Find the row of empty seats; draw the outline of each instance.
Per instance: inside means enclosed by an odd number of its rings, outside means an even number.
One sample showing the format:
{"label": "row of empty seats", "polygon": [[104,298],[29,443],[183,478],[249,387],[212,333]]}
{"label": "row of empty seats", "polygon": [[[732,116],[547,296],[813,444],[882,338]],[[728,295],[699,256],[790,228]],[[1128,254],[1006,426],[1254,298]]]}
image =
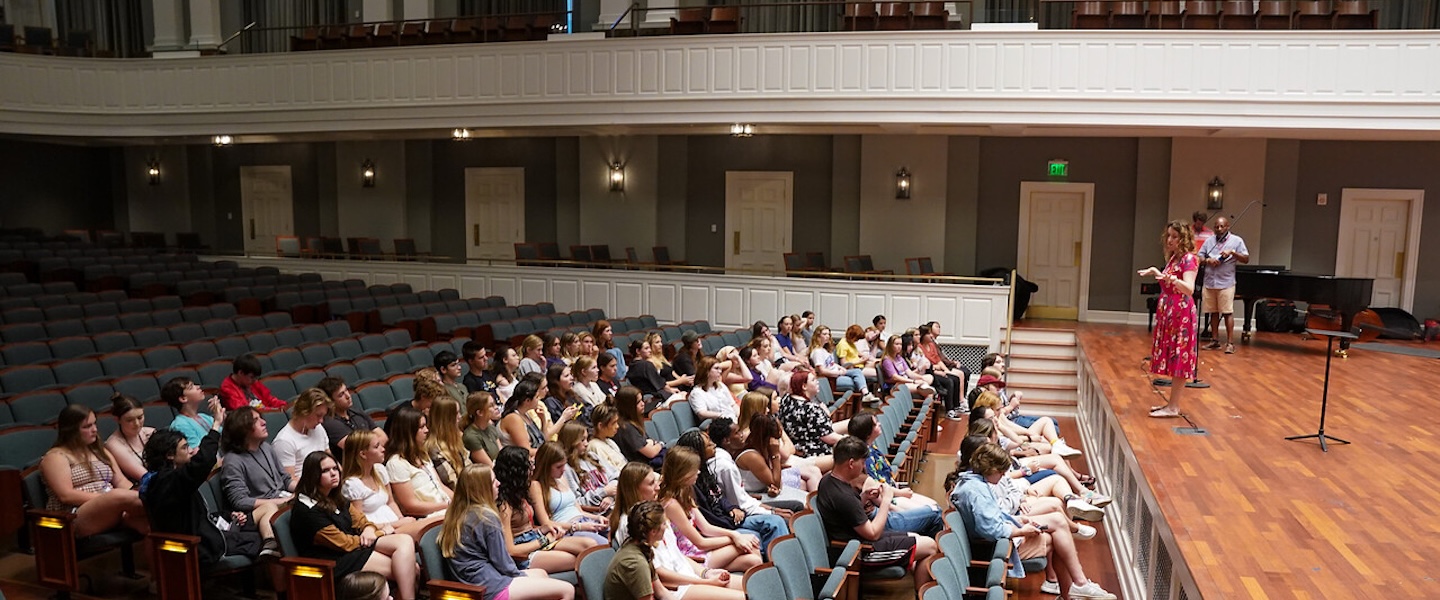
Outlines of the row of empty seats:
{"label": "row of empty seats", "polygon": [[[14,335],[15,341],[7,341],[0,349],[4,367],[46,363],[128,350],[151,348],[158,346],[206,341],[219,341],[230,337],[264,333],[294,326],[287,313],[274,312],[263,316],[239,316],[211,319],[201,322],[179,323],[161,326],[152,325],[134,328],[120,328],[99,333],[86,333],[42,339],[24,340],[22,335]],[[324,327],[318,324],[309,324],[305,326]]]}
{"label": "row of empty seats", "polygon": [[682,8],[677,11],[677,16],[670,18],[670,33],[679,35],[692,34],[726,34],[739,32],[742,19],[738,6],[715,6],[700,8]]}
{"label": "row of empty seats", "polygon": [[17,32],[16,26],[12,24],[0,24],[0,51],[52,55],[89,57],[87,56],[112,57],[114,52],[95,49],[93,31],[68,31],[62,39],[57,39],[53,30],[47,27],[25,26]]}
{"label": "row of empty seats", "polygon": [[1083,29],[1196,29],[1261,30],[1318,29],[1374,29],[1378,27],[1379,10],[1371,9],[1367,0],[1262,0],[1257,3],[1247,0],[1186,2],[1172,1],[1075,2],[1071,27]]}
{"label": "row of empty seats", "polygon": [[[608,245],[571,245],[571,261],[587,263],[606,263],[630,266],[660,266],[683,265],[683,262],[672,260],[667,246],[658,246],[652,247],[653,262],[647,263],[640,261],[637,251],[634,247],[625,247],[625,258],[621,260],[612,259]],[[514,246],[516,263],[522,266],[542,266],[561,263],[566,260],[561,256],[558,244],[553,242],[516,242]]]}
{"label": "row of empty seats", "polygon": [[395,238],[392,245],[393,252],[384,252],[380,238],[354,237],[341,239],[336,237],[310,236],[303,238],[296,236],[276,236],[276,254],[281,257],[294,258],[345,258],[367,260],[377,259],[398,260],[415,260],[423,257],[428,259],[428,254],[419,253],[414,238]]}
{"label": "row of empty seats", "polygon": [[496,16],[469,17],[423,21],[347,24],[307,27],[291,39],[291,51],[322,50],[439,44],[545,40],[550,33],[563,31],[565,13],[539,13]]}
{"label": "row of empty seats", "polygon": [[937,1],[915,2],[865,2],[846,3],[842,21],[843,29],[851,31],[900,30],[928,30],[949,28],[949,15],[944,2]]}

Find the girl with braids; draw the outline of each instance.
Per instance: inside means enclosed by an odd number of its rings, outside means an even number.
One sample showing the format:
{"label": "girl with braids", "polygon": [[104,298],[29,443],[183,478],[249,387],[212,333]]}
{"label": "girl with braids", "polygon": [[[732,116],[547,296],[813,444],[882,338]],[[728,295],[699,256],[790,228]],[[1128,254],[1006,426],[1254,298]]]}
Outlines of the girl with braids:
{"label": "girl with braids", "polygon": [[577,502],[576,493],[564,479],[564,470],[568,467],[566,454],[558,442],[545,442],[536,453],[533,476],[529,489],[529,498],[535,510],[535,520],[541,528],[580,538],[593,540],[597,545],[605,542],[604,532],[606,528],[605,517],[587,514]]}
{"label": "girl with braids", "polygon": [[57,423],[58,434],[53,446],[41,459],[40,468],[48,499],[45,509],[69,512],[76,516],[73,524],[76,538],[83,538],[112,529],[122,524],[142,534],[149,533],[149,525],[143,505],[130,480],[118,469],[112,456],[100,442],[94,411],[82,405],[70,404],[60,411]]}
{"label": "girl with braids", "polygon": [[452,498],[452,490],[442,483],[425,448],[429,433],[427,417],[418,410],[410,407],[400,407],[386,423],[386,467],[395,501],[402,511],[402,515],[423,518],[443,513]]}
{"label": "girl with braids", "polygon": [[294,542],[301,557],[335,561],[335,574],[337,578],[362,570],[380,573],[397,584],[397,597],[401,600],[415,600],[417,568],[414,539],[408,536],[388,534],[368,521],[362,512],[354,507],[341,496],[340,467],[327,451],[314,451],[303,459],[295,499],[291,504],[291,525]]}
{"label": "girl with braids", "polygon": [[425,448],[440,480],[444,485],[453,489],[459,471],[471,462],[463,440],[460,409],[458,402],[448,395],[442,395],[434,400],[429,415],[430,432],[425,443]]}
{"label": "girl with braids", "polygon": [[118,428],[106,440],[105,447],[110,453],[120,471],[131,481],[137,481],[148,472],[144,464],[143,454],[146,443],[154,432],[154,428],[145,426],[143,404],[129,396],[117,393],[111,398],[112,406],[112,414],[118,422]]}
{"label": "girl with braids", "polygon": [[632,539],[617,551],[609,566],[604,584],[604,597],[608,600],[674,600],[680,596],[670,593],[662,584],[653,563],[655,552],[653,547],[661,537],[665,528],[663,511],[653,500],[634,505],[629,514],[628,522],[633,533]]}
{"label": "girl with braids", "polygon": [[662,470],[660,500],[665,509],[665,516],[676,533],[679,548],[687,557],[704,562],[707,567],[740,572],[760,564],[759,543],[756,536],[716,527],[702,517],[696,505],[693,487],[698,480],[701,464],[701,458],[691,449],[676,447],[667,454]]}
{"label": "girl with braids", "polygon": [[367,519],[378,527],[414,537],[417,542],[426,526],[439,520],[439,515],[420,520],[404,516],[392,493],[388,470],[385,466],[385,439],[383,434],[370,430],[358,429],[345,438],[345,445],[352,450],[345,453],[342,460],[342,495],[365,514]]}
{"label": "girl with braids", "polygon": [[586,513],[603,514],[608,512],[614,493],[613,480],[607,478],[605,472],[592,463],[587,454],[589,443],[588,429],[581,424],[572,422],[562,427],[558,439],[558,444],[565,454],[565,465],[563,478],[568,488],[577,495],[577,502]]}
{"label": "girl with braids", "polygon": [[578,412],[578,408],[573,404],[569,405],[561,412],[559,421],[552,424],[547,411],[541,406],[541,400],[547,392],[547,384],[539,372],[524,375],[505,404],[500,423],[500,441],[502,446],[515,446],[525,449],[533,456],[535,452],[544,441],[557,434],[561,426],[574,418]]}
{"label": "girl with braids", "polygon": [[[677,588],[672,597],[690,600],[739,600],[744,597],[738,588],[739,578],[732,578],[729,572],[719,569],[708,569],[680,552],[673,528],[664,524],[664,508],[657,503],[660,487],[658,475],[645,463],[631,462],[623,469],[618,484],[616,505],[612,513],[612,542],[623,549],[633,541],[645,540],[644,546],[651,550],[651,562],[655,571],[655,591],[668,593],[668,586]],[[631,516],[635,507],[646,504],[655,505],[662,521],[655,536],[636,537]],[[648,532],[652,529],[647,526],[643,530]],[[607,590],[606,599],[611,598]],[[737,589],[726,589],[733,586]]]}
{"label": "girl with braids", "polygon": [[601,471],[606,482],[613,482],[619,477],[621,469],[626,465],[627,459],[614,438],[621,426],[619,413],[612,401],[608,401],[595,408],[591,415],[591,420],[594,425],[594,434],[588,443],[585,455],[589,463]]}
{"label": "girl with braids", "polygon": [[455,497],[447,513],[439,535],[438,546],[442,555],[449,561],[452,571],[460,581],[485,588],[484,600],[494,600],[503,593],[511,600],[571,600],[574,596],[574,586],[558,580],[549,579],[547,573],[540,569],[520,570],[507,551],[507,541],[496,504],[499,483],[489,465],[467,466],[459,475]]}
{"label": "girl with braids", "polygon": [[574,537],[562,537],[553,529],[540,529],[535,526],[535,511],[530,499],[530,485],[533,471],[529,452],[517,446],[507,446],[497,457],[494,472],[499,481],[497,509],[507,543],[506,551],[515,561],[518,568],[525,569],[533,567],[552,573],[574,570],[578,555],[584,550],[595,545],[595,541]]}

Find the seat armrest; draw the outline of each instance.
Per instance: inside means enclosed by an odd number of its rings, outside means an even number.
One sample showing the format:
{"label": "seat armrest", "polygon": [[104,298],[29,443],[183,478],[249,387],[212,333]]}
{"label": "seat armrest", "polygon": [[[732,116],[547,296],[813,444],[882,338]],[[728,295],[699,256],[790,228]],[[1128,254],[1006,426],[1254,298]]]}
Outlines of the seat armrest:
{"label": "seat armrest", "polygon": [[816,597],[816,600],[833,600],[841,595],[842,589],[847,571],[843,568],[838,568],[831,571],[828,577]]}
{"label": "seat armrest", "polygon": [[[843,548],[835,564],[840,567],[852,568],[858,559],[861,543],[857,540],[851,540],[843,544]],[[835,546],[842,546],[837,540],[830,543]]]}
{"label": "seat armrest", "polygon": [[426,582],[431,598],[448,598],[474,600],[483,600],[486,587],[451,581],[431,579]]}

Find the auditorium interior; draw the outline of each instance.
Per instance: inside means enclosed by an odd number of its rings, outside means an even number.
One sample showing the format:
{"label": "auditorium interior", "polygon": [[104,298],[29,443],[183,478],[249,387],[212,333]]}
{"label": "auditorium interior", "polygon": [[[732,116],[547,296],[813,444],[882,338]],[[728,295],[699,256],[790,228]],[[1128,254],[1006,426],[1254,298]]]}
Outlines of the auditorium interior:
{"label": "auditorium interior", "polygon": [[[1440,354],[1440,257],[1440,202],[1424,196],[1440,179],[1440,0],[1129,1],[987,0],[884,2],[833,0],[152,0],[0,0],[0,591],[8,598],[335,597],[329,570],[299,560],[228,568],[198,563],[194,542],[154,536],[76,539],[68,516],[47,512],[36,465],[55,438],[56,415],[68,403],[92,406],[103,434],[116,430],[110,394],[137,395],[152,426],[173,419],[158,389],[177,373],[217,390],[238,354],[263,354],[266,385],[289,401],[321,378],[341,376],[374,415],[411,398],[415,370],[469,342],[500,348],[535,334],[586,331],[606,318],[620,341],[659,332],[670,354],[692,330],[707,354],[750,341],[752,325],[810,311],[836,334],[884,314],[893,333],[936,321],[940,349],[977,379],[987,353],[1009,355],[1008,389],[1024,391],[1025,411],[1050,415],[1082,456],[1069,461],[1114,502],[1078,552],[1093,581],[1125,599],[1440,597],[1428,558],[1440,549],[1427,486],[1415,473],[1440,452],[1429,429]],[[1155,295],[1138,271],[1164,262],[1162,229],[1197,214],[1228,219],[1249,248],[1251,272],[1324,286],[1349,277],[1367,282],[1357,306],[1386,316],[1341,353],[1303,328],[1341,329],[1307,306],[1345,303],[1297,284],[1256,293],[1235,305],[1237,352],[1202,351],[1181,419],[1148,419],[1146,408],[1165,399],[1147,372]],[[897,577],[844,572],[846,598],[1056,597],[1041,574],[994,578],[1010,557],[986,563],[947,517],[967,556],[945,551]],[[967,425],[899,393],[881,402],[898,412],[890,459],[914,489],[949,506],[946,484]],[[775,558],[745,576],[749,598],[819,598],[819,588],[795,591]],[[430,599],[491,597],[431,577],[421,540],[421,589]],[[670,440],[699,421],[668,407],[656,431]],[[833,389],[837,422],[866,408],[859,396]],[[1248,316],[1277,306],[1298,325],[1281,332]],[[591,600],[582,562],[567,580]],[[1316,431],[1351,444],[1286,440]]]}

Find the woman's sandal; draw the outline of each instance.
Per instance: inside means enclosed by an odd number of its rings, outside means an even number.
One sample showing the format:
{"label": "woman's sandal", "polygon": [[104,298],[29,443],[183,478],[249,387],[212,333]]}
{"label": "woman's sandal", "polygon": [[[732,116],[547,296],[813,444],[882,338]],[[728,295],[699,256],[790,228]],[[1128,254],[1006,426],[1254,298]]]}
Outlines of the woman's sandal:
{"label": "woman's sandal", "polygon": [[1172,418],[1179,417],[1180,413],[1175,409],[1168,406],[1161,407],[1157,410],[1152,410],[1149,414],[1150,417],[1155,418]]}
{"label": "woman's sandal", "polygon": [[1166,408],[1170,406],[1168,402],[1165,404],[1152,406],[1149,408],[1149,412],[1154,412],[1159,411]]}
{"label": "woman's sandal", "polygon": [[1077,480],[1085,487],[1093,490],[1096,485],[1096,480],[1091,474],[1075,473]]}

